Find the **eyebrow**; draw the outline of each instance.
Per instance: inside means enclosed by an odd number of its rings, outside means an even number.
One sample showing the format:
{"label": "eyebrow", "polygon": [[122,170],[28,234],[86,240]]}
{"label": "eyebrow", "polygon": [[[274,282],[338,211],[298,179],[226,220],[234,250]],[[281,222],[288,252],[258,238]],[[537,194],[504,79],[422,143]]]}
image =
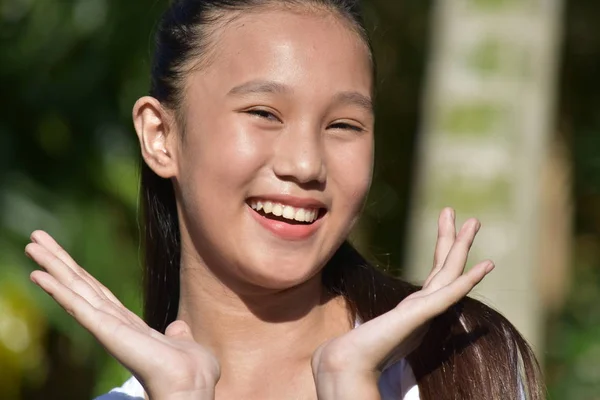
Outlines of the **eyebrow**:
{"label": "eyebrow", "polygon": [[262,80],[253,80],[236,86],[229,91],[228,95],[243,95],[257,93],[287,93],[292,90],[287,86],[278,82]]}
{"label": "eyebrow", "polygon": [[343,104],[354,105],[364,109],[371,114],[374,113],[373,104],[371,98],[360,93],[355,91],[347,91],[338,93],[334,97],[334,102]]}
{"label": "eyebrow", "polygon": [[[263,80],[253,80],[234,87],[229,91],[228,95],[241,95],[267,93],[276,94],[284,94],[291,93],[292,89],[287,85],[273,81]],[[344,91],[337,93],[334,97],[333,102],[350,105],[355,105],[365,110],[370,113],[374,113],[373,107],[373,103],[370,97],[364,95],[356,91]]]}

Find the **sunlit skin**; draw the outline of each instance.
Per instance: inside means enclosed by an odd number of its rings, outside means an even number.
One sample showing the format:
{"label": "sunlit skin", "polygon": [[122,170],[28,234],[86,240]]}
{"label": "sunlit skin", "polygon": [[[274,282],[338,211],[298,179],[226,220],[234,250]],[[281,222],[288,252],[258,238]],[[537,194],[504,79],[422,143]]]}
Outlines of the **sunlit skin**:
{"label": "sunlit skin", "polygon": [[[347,235],[357,217],[370,183],[373,157],[373,109],[369,106],[371,95],[371,68],[366,47],[348,27],[333,16],[323,17],[282,12],[272,12],[241,18],[222,33],[214,63],[190,76],[185,98],[186,133],[182,143],[177,147],[175,180],[178,193],[183,239],[181,318],[190,324],[197,340],[214,348],[222,367],[222,377],[216,391],[224,398],[236,398],[236,388],[245,388],[239,396],[254,392],[258,399],[292,392],[303,398],[314,396],[309,360],[315,348],[325,340],[336,336],[351,328],[343,302],[323,303],[319,271]],[[327,211],[315,233],[305,240],[292,241],[279,238],[256,223],[246,202],[249,197],[267,197],[271,195],[286,195],[315,199],[326,205]]]}
{"label": "sunlit skin", "polygon": [[[152,398],[282,399],[324,399],[377,398],[377,364],[394,349],[402,355],[421,338],[427,321],[463,296],[492,269],[492,264],[484,262],[462,275],[468,251],[480,223],[470,219],[456,235],[453,212],[446,210],[441,214],[433,270],[423,290],[409,297],[393,311],[354,329],[354,319],[343,300],[324,293],[319,272],[351,230],[358,217],[371,182],[373,157],[372,67],[366,45],[347,23],[331,12],[263,10],[241,16],[218,32],[218,42],[208,64],[191,72],[186,79],[182,107],[177,114],[149,96],[139,99],[132,112],[145,162],[160,176],[172,180],[175,188],[182,240],[180,320],[169,327],[165,336],[151,330],[137,317],[123,308],[109,292],[82,269],[44,232],[35,232],[26,253],[46,270],[33,273],[31,279],[54,297],[103,343],[108,351],[136,375]],[[248,203],[253,199],[275,199],[322,205],[321,217],[300,237],[282,236],[260,224]],[[114,338],[114,325],[119,327],[119,339]]]}
{"label": "sunlit skin", "polygon": [[[367,49],[352,31],[333,16],[323,17],[282,12],[266,12],[259,15],[250,15],[233,22],[220,36],[214,60],[208,67],[189,76],[184,102],[185,134],[183,140],[171,153],[176,164],[173,175],[177,188],[183,235],[184,267],[198,269],[208,268],[239,295],[260,296],[303,283],[315,275],[347,235],[357,217],[371,180],[373,155],[373,112],[370,106],[371,72]],[[274,195],[287,195],[321,201],[328,209],[315,233],[304,240],[284,240],[257,225],[245,201],[251,197],[268,197]]]}

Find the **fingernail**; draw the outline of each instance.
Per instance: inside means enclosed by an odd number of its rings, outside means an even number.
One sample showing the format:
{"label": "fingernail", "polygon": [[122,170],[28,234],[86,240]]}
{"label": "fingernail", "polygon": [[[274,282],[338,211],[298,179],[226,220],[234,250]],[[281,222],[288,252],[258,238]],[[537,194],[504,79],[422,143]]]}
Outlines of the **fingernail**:
{"label": "fingernail", "polygon": [[492,271],[494,267],[495,266],[493,262],[489,261],[491,262],[488,262],[485,268],[486,273],[488,273]]}

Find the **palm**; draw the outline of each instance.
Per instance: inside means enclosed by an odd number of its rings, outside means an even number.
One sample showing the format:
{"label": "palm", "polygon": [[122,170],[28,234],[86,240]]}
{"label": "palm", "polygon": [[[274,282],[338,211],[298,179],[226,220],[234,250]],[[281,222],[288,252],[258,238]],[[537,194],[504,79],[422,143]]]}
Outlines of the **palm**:
{"label": "palm", "polygon": [[426,331],[429,321],[468,294],[475,285],[494,267],[490,261],[482,262],[463,274],[469,250],[480,225],[475,219],[467,221],[457,236],[455,230],[453,213],[446,209],[440,217],[438,236],[434,258],[434,267],[421,290],[407,297],[392,310],[363,324],[344,335],[328,342],[319,347],[313,357],[313,370],[316,378],[334,374],[362,374],[375,373],[390,362],[405,356],[417,347]]}
{"label": "palm", "polygon": [[183,321],[177,321],[171,324],[163,334],[151,328],[138,316],[124,307],[121,303],[109,290],[73,261],[71,257],[45,232],[37,231],[32,234],[32,242],[26,246],[26,254],[47,271],[33,271],[31,279],[48,293],[85,328],[92,333],[105,348],[140,380],[147,391],[161,397],[161,393],[167,391],[174,393],[207,388],[207,391],[212,391],[220,373],[218,361],[209,351],[194,341],[189,328]]}

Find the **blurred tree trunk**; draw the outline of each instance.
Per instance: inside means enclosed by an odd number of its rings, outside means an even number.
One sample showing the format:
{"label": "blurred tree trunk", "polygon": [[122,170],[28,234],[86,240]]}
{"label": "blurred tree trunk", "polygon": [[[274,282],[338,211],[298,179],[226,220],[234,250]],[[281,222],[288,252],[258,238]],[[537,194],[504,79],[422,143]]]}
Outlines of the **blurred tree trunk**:
{"label": "blurred tree trunk", "polygon": [[[544,316],[539,279],[541,257],[538,251],[542,228],[563,229],[566,223],[559,223],[552,227],[540,222],[553,220],[557,206],[540,207],[543,189],[542,178],[555,126],[554,115],[555,86],[561,25],[562,5],[560,0],[537,1],[531,0],[439,0],[434,8],[432,53],[426,90],[423,129],[418,145],[417,185],[411,213],[408,276],[411,280],[423,280],[429,272],[435,239],[437,215],[443,206],[456,208],[459,225],[469,216],[480,218],[483,227],[471,252],[470,265],[482,259],[492,258],[498,267],[476,290],[475,296],[497,309],[513,322],[541,355]],[[550,235],[550,240],[569,240],[565,235]]]}
{"label": "blurred tree trunk", "polygon": [[540,221],[540,234],[538,244],[538,253],[540,258],[535,273],[538,277],[542,306],[546,313],[556,314],[564,305],[570,288],[572,269],[573,214],[572,183],[572,163],[563,137],[559,136],[552,140],[542,171],[541,182],[541,193],[539,213],[542,217]]}

